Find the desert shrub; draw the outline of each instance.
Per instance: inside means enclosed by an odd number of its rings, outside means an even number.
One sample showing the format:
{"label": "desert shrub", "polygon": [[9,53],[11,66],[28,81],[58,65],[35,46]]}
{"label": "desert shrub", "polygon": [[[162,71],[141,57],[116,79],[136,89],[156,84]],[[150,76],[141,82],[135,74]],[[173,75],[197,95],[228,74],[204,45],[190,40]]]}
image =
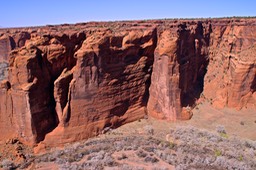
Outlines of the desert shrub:
{"label": "desert shrub", "polygon": [[226,160],[224,156],[221,156],[221,152],[220,154],[216,159],[215,164],[219,166],[220,167],[225,167],[226,165]]}
{"label": "desert shrub", "polygon": [[105,155],[105,151],[103,150],[99,151],[101,152],[95,153],[94,152],[92,159],[90,159],[96,161],[103,160]]}
{"label": "desert shrub", "polygon": [[219,133],[226,134],[226,131],[224,126],[220,125],[216,127],[216,131]]}
{"label": "desert shrub", "polygon": [[120,169],[125,170],[133,170],[133,167],[130,166],[126,164],[123,164],[120,168]]}
{"label": "desert shrub", "polygon": [[118,141],[114,142],[114,147],[116,151],[121,151],[125,145],[124,144],[122,141]]}
{"label": "desert shrub", "polygon": [[76,161],[74,157],[71,156],[67,158],[67,160],[70,164],[71,163]]}
{"label": "desert shrub", "polygon": [[127,159],[127,155],[123,153],[122,152],[121,156],[120,156],[116,159],[120,160]]}
{"label": "desert shrub", "polygon": [[183,170],[188,169],[187,165],[181,164],[179,165],[178,165],[174,168],[177,170]]}
{"label": "desert shrub", "polygon": [[58,165],[65,164],[67,161],[65,159],[59,158],[57,157],[55,161],[55,163],[60,164]]}
{"label": "desert shrub", "polygon": [[147,156],[147,153],[141,150],[140,150],[136,152],[136,155],[141,158],[143,158]]}
{"label": "desert shrub", "polygon": [[5,159],[0,163],[0,167],[4,169],[13,170],[11,169],[16,169],[16,167],[14,163],[10,160],[9,159]]}
{"label": "desert shrub", "polygon": [[154,138],[151,136],[149,136],[146,140],[150,142],[151,143],[152,143],[157,146],[158,145],[162,142],[158,139]]}
{"label": "desert shrub", "polygon": [[89,155],[90,153],[89,149],[86,149],[79,152],[84,155],[85,157],[85,155]]}
{"label": "desert shrub", "polygon": [[169,147],[170,146],[170,142],[166,141],[162,141],[161,144],[160,142],[158,146],[161,148],[165,149]]}
{"label": "desert shrub", "polygon": [[123,150],[128,151],[132,150],[134,149],[130,146],[127,146],[123,148],[125,149]]}
{"label": "desert shrub", "polygon": [[66,162],[63,164],[59,165],[59,168],[62,170],[70,169],[68,168],[72,165],[70,163]]}
{"label": "desert shrub", "polygon": [[144,150],[148,152],[154,152],[154,147],[150,146],[148,147],[143,147]]}
{"label": "desert shrub", "polygon": [[228,138],[228,135],[225,133],[220,133],[220,136],[224,138]]}
{"label": "desert shrub", "polygon": [[83,154],[82,153],[78,153],[74,155],[73,156],[75,160],[75,161],[79,161],[83,158]]}
{"label": "desert shrub", "polygon": [[251,149],[256,150],[256,141],[245,140],[244,142],[243,142],[245,147],[249,148],[253,148]]}
{"label": "desert shrub", "polygon": [[254,157],[256,156],[256,152],[255,151],[253,148],[249,148],[251,149],[247,150],[248,156],[253,158]]}
{"label": "desert shrub", "polygon": [[154,157],[150,157],[148,156],[143,160],[146,162],[155,163],[160,161],[156,158]]}
{"label": "desert shrub", "polygon": [[217,149],[217,150],[214,151],[216,157],[222,156],[222,152],[221,151]]}
{"label": "desert shrub", "polygon": [[149,125],[148,125],[144,127],[145,132],[149,135],[154,135],[154,131],[153,126]]}
{"label": "desert shrub", "polygon": [[166,167],[162,167],[158,165],[159,166],[156,166],[152,167],[152,170],[168,170],[170,169]]}
{"label": "desert shrub", "polygon": [[112,157],[111,154],[105,154],[105,156],[103,160],[104,167],[105,166],[111,166],[109,167],[114,166],[116,165],[116,163]]}
{"label": "desert shrub", "polygon": [[70,164],[70,167],[69,165],[68,170],[75,170],[79,169],[80,166],[76,164]]}
{"label": "desert shrub", "polygon": [[40,162],[49,162],[50,160],[49,159],[49,155],[51,154],[46,154],[39,157],[39,158],[35,160],[35,161],[39,163]]}

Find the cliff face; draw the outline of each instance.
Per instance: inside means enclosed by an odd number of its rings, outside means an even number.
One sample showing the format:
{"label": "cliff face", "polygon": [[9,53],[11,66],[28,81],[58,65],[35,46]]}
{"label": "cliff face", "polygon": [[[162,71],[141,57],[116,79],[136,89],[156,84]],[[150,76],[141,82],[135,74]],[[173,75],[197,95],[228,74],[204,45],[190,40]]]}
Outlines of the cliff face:
{"label": "cliff face", "polygon": [[191,110],[196,104],[198,98],[203,97],[211,102],[215,107],[234,107],[240,109],[244,107],[255,107],[256,99],[255,91],[256,87],[255,43],[256,39],[255,19],[223,20],[206,20],[198,21],[188,20],[144,21],[125,22],[95,23],[27,28],[0,30],[0,79],[2,80],[0,92],[0,126],[2,133],[0,140],[10,137],[17,136],[26,143],[33,144],[43,141],[46,145],[55,145],[87,138],[99,134],[103,129],[118,126],[142,118],[147,114],[157,118],[169,120],[188,119],[192,116]]}
{"label": "cliff face", "polygon": [[237,25],[233,22],[231,20],[229,26],[219,25],[213,26],[213,31],[211,35],[210,53],[209,57],[210,61],[205,79],[205,84],[204,93],[206,97],[212,101],[214,106],[219,107],[226,107],[224,106],[233,107],[239,109],[248,105],[255,105],[256,75],[255,77],[256,71],[255,44],[256,40],[255,37],[256,29],[255,25],[248,26],[245,22],[240,22],[240,25]]}
{"label": "cliff face", "polygon": [[170,120],[183,119],[188,119],[192,116],[189,108],[194,106],[196,101],[200,96],[201,92],[203,91],[204,75],[205,75],[209,60],[208,59],[209,53],[208,49],[211,30],[211,23],[206,23],[198,22],[196,23],[184,23],[178,24],[176,30],[166,29],[160,34],[157,47],[155,51],[155,61],[153,67],[152,81],[150,89],[150,95],[148,109],[151,114],[156,117]]}

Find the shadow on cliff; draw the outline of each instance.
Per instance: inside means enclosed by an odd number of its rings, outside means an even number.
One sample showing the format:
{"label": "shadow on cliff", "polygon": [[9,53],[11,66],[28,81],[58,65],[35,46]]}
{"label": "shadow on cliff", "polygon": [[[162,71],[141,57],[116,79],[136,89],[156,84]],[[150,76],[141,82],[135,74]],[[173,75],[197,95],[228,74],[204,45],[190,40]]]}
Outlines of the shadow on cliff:
{"label": "shadow on cliff", "polygon": [[251,88],[252,93],[254,93],[256,90],[256,74],[252,83]]}
{"label": "shadow on cliff", "polygon": [[[37,58],[39,66],[42,70],[45,69],[48,73],[50,78],[48,82],[44,81],[47,85],[46,94],[47,92],[47,109],[50,111],[44,115],[44,119],[43,118],[34,116],[32,119],[35,126],[34,130],[35,130],[37,135],[36,138],[36,143],[44,140],[46,134],[50,133],[52,131],[59,125],[60,121],[56,111],[56,103],[54,93],[55,86],[54,83],[59,77],[65,69],[70,70],[77,64],[77,60],[74,56],[76,50],[80,48],[83,42],[86,37],[84,33],[77,36],[79,37],[70,37],[65,34],[60,37],[54,37],[59,39],[62,44],[66,49],[65,53],[61,54],[63,55],[60,60],[55,59],[50,62],[47,57],[47,53],[44,52],[38,49],[39,53]],[[62,93],[68,94],[69,88],[69,84],[71,80],[70,79],[67,86],[59,87]],[[45,118],[49,122],[47,127],[43,128],[36,125],[41,123]],[[60,103],[65,106],[68,101],[68,96],[66,95],[61,99]],[[44,35],[49,39],[55,38],[48,35]],[[67,115],[67,121],[69,121],[70,115]],[[42,89],[38,89],[35,93],[36,93]],[[39,77],[42,79],[44,77]],[[42,92],[43,93],[46,91]]]}
{"label": "shadow on cliff", "polygon": [[196,29],[188,29],[186,23],[179,25],[179,31],[178,29],[179,38],[177,42],[178,49],[177,50],[177,59],[180,66],[179,69],[180,74],[179,87],[181,90],[181,94],[180,98],[182,107],[186,107],[188,106],[193,107],[196,101],[200,96],[203,90],[204,86],[204,79],[207,69],[209,63],[208,54],[208,50],[210,38],[210,33],[212,32],[211,25],[209,25],[209,30],[205,31],[203,26],[201,22],[198,22]]}

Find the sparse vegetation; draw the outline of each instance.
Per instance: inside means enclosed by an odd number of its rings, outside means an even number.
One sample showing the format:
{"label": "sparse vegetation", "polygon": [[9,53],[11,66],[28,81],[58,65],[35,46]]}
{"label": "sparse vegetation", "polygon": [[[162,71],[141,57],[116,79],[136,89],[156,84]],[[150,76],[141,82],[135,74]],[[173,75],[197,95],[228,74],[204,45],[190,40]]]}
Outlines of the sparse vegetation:
{"label": "sparse vegetation", "polygon": [[216,150],[214,151],[215,153],[216,158],[217,157],[222,155],[222,152],[220,150]]}
{"label": "sparse vegetation", "polygon": [[15,164],[13,163],[14,162],[8,159],[5,159],[1,162],[0,167],[1,168],[11,170],[16,168]]}
{"label": "sparse vegetation", "polygon": [[220,133],[220,136],[224,138],[228,138],[228,135],[225,133]]}
{"label": "sparse vegetation", "polygon": [[[78,167],[84,169],[104,169],[105,167],[127,169],[135,169],[135,167],[128,162],[135,162],[135,164],[147,164],[151,167],[155,167],[155,169],[167,169],[173,165],[177,169],[256,169],[256,164],[255,160],[256,152],[256,141],[244,140],[237,137],[230,136],[227,138],[221,135],[227,135],[224,126],[218,126],[216,129],[217,132],[211,132],[204,130],[202,130],[189,126],[184,127],[180,126],[170,130],[168,141],[164,141],[155,137],[152,133],[147,133],[139,135],[129,136],[117,134],[111,137],[91,139],[90,140],[67,145],[62,149],[56,149],[48,153],[41,155],[36,155],[28,157],[23,163],[15,164],[10,160],[4,160],[0,163],[2,168],[10,168],[25,169],[30,166],[32,162],[36,165],[39,165],[43,163],[52,163],[56,165],[61,169],[78,169]],[[160,168],[157,167],[160,161],[167,163]],[[145,128],[151,130],[153,127],[151,128]]]}
{"label": "sparse vegetation", "polygon": [[219,133],[226,134],[226,131],[224,126],[220,125],[216,127],[216,131]]}
{"label": "sparse vegetation", "polygon": [[145,132],[149,135],[154,135],[154,130],[152,126],[148,125],[144,127]]}

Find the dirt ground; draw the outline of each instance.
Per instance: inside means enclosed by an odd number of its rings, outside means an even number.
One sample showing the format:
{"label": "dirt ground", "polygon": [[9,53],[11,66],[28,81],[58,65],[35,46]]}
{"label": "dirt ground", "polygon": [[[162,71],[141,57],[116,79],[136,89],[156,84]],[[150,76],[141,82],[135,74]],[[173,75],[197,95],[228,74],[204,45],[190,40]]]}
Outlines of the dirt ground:
{"label": "dirt ground", "polygon": [[162,120],[157,120],[153,118],[145,119],[140,120],[142,121],[136,121],[122,126],[113,131],[120,132],[130,134],[142,133],[145,126],[148,125],[154,126],[153,127],[156,135],[161,138],[165,138],[165,136],[169,131],[177,126],[192,126],[200,129],[204,129],[216,132],[217,126],[224,126],[226,130],[227,134],[236,136],[247,139],[256,140],[256,135],[255,131],[256,127],[256,112],[251,109],[246,109],[238,110],[234,109],[226,108],[220,110],[212,107],[209,103],[204,103],[199,105],[193,109],[193,116],[190,120],[170,122]]}

